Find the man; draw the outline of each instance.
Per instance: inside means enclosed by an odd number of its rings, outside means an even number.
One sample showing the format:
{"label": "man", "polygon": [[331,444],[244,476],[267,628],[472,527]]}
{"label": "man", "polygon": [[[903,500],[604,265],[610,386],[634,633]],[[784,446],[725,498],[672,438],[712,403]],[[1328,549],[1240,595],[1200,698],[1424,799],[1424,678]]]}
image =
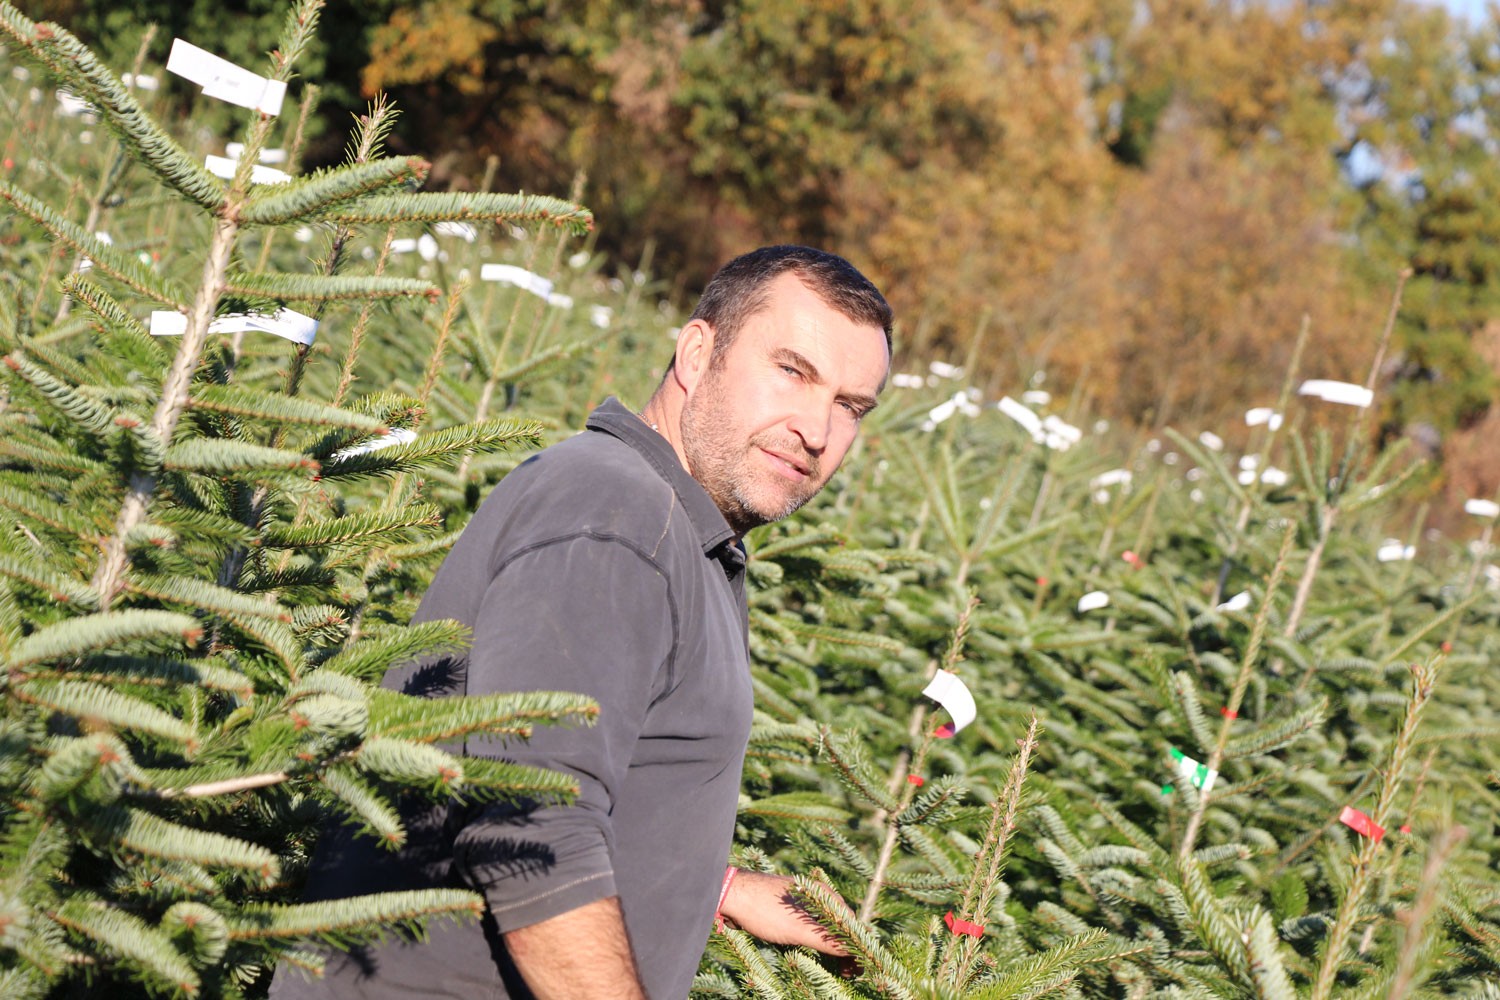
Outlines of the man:
{"label": "man", "polygon": [[480,925],[433,927],[425,944],[401,940],[332,957],[321,984],[278,973],[272,998],[518,997],[674,1000],[686,996],[715,913],[767,941],[842,952],[790,898],[785,877],[726,872],[751,713],[742,537],[752,528],[787,516],[819,492],[841,462],[889,372],[891,312],[878,290],[845,260],[807,247],[777,245],[734,259],[715,276],[679,337],[668,373],[639,417],[611,398],[589,417],[588,430],[533,457],[509,475],[482,505],[434,579],[416,620],[457,619],[474,629],[466,656],[393,671],[385,685],[431,696],[549,689],[586,693],[602,706],[596,727],[542,729],[523,747],[471,742],[463,750],[569,772],[582,790],[568,806],[436,807],[406,815],[410,845],[394,855],[344,831],[325,838],[309,881],[311,899],[440,886],[467,886],[484,893],[488,909]]}

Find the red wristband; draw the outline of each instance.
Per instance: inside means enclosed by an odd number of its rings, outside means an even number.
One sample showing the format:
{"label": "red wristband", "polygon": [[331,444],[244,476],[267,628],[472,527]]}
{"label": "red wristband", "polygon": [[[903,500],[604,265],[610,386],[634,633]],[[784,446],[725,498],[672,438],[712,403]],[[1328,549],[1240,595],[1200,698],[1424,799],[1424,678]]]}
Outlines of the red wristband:
{"label": "red wristband", "polygon": [[721,933],[725,932],[724,920],[721,911],[727,896],[736,871],[733,866],[727,866],[723,879],[714,917],[714,925],[716,930]]}

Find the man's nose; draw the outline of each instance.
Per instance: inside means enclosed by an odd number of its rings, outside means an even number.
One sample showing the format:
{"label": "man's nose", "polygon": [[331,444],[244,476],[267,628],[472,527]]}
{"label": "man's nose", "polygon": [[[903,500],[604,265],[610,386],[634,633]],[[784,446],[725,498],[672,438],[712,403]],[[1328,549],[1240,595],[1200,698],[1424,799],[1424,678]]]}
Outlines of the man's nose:
{"label": "man's nose", "polygon": [[827,445],[832,417],[832,408],[834,404],[823,401],[805,400],[797,409],[790,422],[790,428],[801,440],[803,445],[810,454],[820,454]]}

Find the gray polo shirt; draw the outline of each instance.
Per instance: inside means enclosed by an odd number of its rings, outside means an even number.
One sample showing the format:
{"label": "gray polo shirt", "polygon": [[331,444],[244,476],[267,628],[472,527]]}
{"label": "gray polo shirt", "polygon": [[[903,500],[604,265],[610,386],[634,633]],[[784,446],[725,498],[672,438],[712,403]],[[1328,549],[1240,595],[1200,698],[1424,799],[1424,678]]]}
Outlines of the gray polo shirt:
{"label": "gray polo shirt", "polygon": [[484,502],[441,567],[414,620],[457,619],[474,629],[467,655],[420,662],[387,675],[385,686],[430,696],[532,690],[585,692],[602,706],[597,726],[538,729],[529,744],[468,743],[464,751],[566,771],[578,779],[581,795],[568,807],[414,807],[406,810],[409,846],[393,854],[343,829],[324,836],[309,877],[308,899],[423,887],[468,886],[485,894],[489,910],[480,925],[437,925],[425,944],[399,940],[331,956],[324,980],[310,984],[300,973],[278,972],[273,999],[449,997],[471,999],[530,996],[509,964],[500,935],[609,896],[619,896],[644,986],[653,1000],[685,998],[706,941],[731,840],[751,715],[743,552],[713,500],[684,470],[668,442],[613,398],[592,413],[585,432],[535,455],[506,477]]}

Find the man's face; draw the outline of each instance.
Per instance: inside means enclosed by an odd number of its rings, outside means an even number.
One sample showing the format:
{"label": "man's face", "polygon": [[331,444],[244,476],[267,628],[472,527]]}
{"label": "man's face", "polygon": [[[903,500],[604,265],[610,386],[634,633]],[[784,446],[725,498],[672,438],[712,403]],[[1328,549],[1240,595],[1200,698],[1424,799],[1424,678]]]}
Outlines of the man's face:
{"label": "man's face", "polygon": [[682,414],[682,445],[689,472],[704,486],[738,534],[789,515],[817,494],[837,469],[856,436],[861,418],[872,408],[888,371],[889,355],[881,328],[854,322],[826,304],[790,272],[773,280],[766,306],[748,319],[728,348],[692,389]]}

